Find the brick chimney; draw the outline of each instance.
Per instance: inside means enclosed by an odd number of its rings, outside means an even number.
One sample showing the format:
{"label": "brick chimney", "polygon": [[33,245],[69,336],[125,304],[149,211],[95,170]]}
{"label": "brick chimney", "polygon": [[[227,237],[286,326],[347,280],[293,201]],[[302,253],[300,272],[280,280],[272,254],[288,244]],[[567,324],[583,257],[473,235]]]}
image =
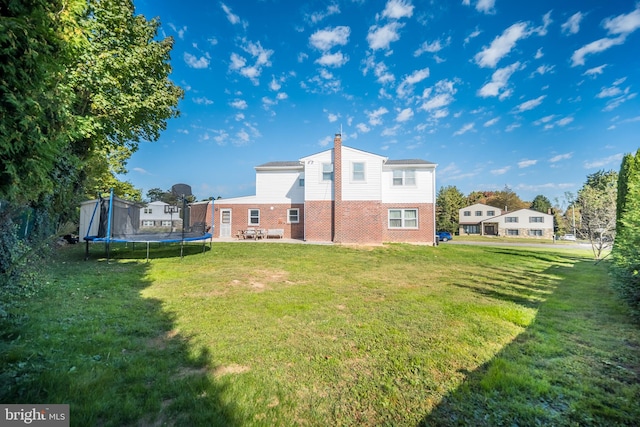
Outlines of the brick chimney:
{"label": "brick chimney", "polygon": [[334,179],[334,223],[333,225],[334,231],[333,242],[340,242],[342,239],[342,217],[343,213],[342,204],[342,151],[341,134],[337,133],[334,138],[334,159],[333,163]]}

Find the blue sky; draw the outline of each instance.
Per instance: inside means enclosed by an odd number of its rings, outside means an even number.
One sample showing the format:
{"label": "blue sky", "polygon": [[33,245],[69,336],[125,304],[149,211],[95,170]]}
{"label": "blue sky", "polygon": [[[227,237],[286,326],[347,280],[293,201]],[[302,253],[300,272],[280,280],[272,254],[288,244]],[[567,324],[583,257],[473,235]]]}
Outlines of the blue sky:
{"label": "blue sky", "polygon": [[180,118],[171,120],[158,142],[143,142],[129,161],[127,179],[145,192],[151,188],[169,189],[175,183],[189,183],[197,198],[255,195],[255,166],[270,161],[293,160],[331,148],[334,133],[342,131],[343,144],[394,159],[419,158],[437,163],[437,188],[453,184],[465,194],[475,190],[503,190],[506,184],[526,201],[540,194],[562,201],[565,191],[576,192],[589,174],[601,170],[618,170],[622,156],[640,148],[640,2],[632,0],[519,1],[501,0],[338,0],[334,1],[248,0],[205,1],[134,0],[137,13],[161,19],[160,35],[176,39],[172,56],[172,80],[185,89]]}

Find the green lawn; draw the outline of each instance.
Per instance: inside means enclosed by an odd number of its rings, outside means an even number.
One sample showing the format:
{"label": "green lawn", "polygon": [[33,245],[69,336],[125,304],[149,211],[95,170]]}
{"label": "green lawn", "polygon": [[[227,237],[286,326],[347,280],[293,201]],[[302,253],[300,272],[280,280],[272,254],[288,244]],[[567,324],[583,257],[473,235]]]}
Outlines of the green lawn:
{"label": "green lawn", "polygon": [[0,339],[0,403],[70,403],[72,425],[214,426],[275,425],[443,425],[596,426],[637,425],[640,421],[640,331],[609,287],[606,262],[594,265],[589,252],[552,247],[535,249],[454,245],[426,246],[396,245],[368,248],[254,242],[248,243],[215,243],[203,253],[201,245],[190,246],[181,260],[178,246],[152,247],[151,262],[144,262],[146,251],[115,248],[108,264],[94,248],[91,261],[83,261],[83,245],[62,248],[39,273],[46,284],[36,295],[14,302],[11,319],[3,319]]}

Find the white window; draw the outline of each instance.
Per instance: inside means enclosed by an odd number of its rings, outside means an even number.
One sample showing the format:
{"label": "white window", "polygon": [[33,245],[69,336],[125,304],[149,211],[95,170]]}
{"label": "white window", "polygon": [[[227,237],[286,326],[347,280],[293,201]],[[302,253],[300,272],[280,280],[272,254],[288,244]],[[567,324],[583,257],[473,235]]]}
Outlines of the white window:
{"label": "white window", "polygon": [[533,230],[529,230],[529,236],[532,236],[539,237],[543,236],[543,234],[542,230],[538,229],[531,229]]}
{"label": "white window", "polygon": [[416,182],[415,174],[415,170],[411,170],[409,169],[405,170],[399,169],[395,169],[397,170],[393,170],[393,181],[392,179],[393,186],[415,186]]}
{"label": "white window", "polygon": [[390,209],[388,212],[389,224],[389,228],[407,228],[414,229],[418,228],[418,213],[417,209]]}
{"label": "white window", "polygon": [[153,227],[154,225],[154,221],[152,220],[146,220],[142,221],[142,226],[145,227]]}
{"label": "white window", "polygon": [[322,180],[325,181],[332,181],[333,179],[333,164],[331,163],[323,163],[322,166]]}
{"label": "white window", "polygon": [[535,216],[537,217],[529,217],[529,222],[532,223],[543,223],[544,221],[544,217],[540,216]]}
{"label": "white window", "polygon": [[508,223],[517,223],[518,221],[518,217],[505,217],[505,222]]}
{"label": "white window", "polygon": [[161,226],[165,227],[169,227],[172,226],[172,221],[170,220],[164,220],[161,222]]}
{"label": "white window", "polygon": [[249,209],[248,212],[248,224],[251,225],[259,225],[260,223],[260,210],[258,209]]}
{"label": "white window", "polygon": [[495,211],[491,210],[487,211],[487,216],[495,216]]}
{"label": "white window", "polygon": [[463,214],[463,216],[471,216],[471,212],[469,211],[464,211]]}
{"label": "white window", "polygon": [[359,162],[356,162],[352,163],[352,181],[365,181],[365,163]]}
{"label": "white window", "polygon": [[288,223],[299,223],[299,209],[295,208],[293,209],[288,209],[287,212]]}
{"label": "white window", "polygon": [[510,236],[518,236],[519,234],[519,230],[517,229],[507,229],[506,232],[507,235]]}
{"label": "white window", "polygon": [[146,207],[148,208],[144,208],[144,214],[152,214],[152,208],[150,208]]}

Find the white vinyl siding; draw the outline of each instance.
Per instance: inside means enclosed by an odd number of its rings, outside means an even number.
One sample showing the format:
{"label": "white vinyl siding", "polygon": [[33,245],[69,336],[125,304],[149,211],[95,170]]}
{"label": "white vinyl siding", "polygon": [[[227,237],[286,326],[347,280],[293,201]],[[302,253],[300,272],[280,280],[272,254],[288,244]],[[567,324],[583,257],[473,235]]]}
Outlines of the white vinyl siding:
{"label": "white vinyl siding", "polygon": [[293,169],[275,170],[257,170],[256,175],[256,194],[254,202],[273,203],[304,203],[304,186],[300,186],[300,179],[304,180],[304,173],[300,173],[300,169]]}
{"label": "white vinyl siding", "polygon": [[304,187],[300,187],[303,191],[304,196],[303,201],[327,201],[333,199],[333,181],[322,181],[322,167],[323,163],[332,163],[332,150],[326,150],[326,151],[301,159],[301,161],[304,165]]}
{"label": "white vinyl siding", "polygon": [[[377,155],[343,146],[342,155],[342,199],[350,201],[359,200],[366,200],[379,201],[381,198],[381,186],[383,157]],[[354,165],[361,164],[363,169],[364,180],[353,180]]]}
{"label": "white vinyl siding", "polygon": [[[394,185],[394,171],[399,170],[407,171],[405,169],[394,167],[392,168],[383,168],[382,173],[382,199],[383,203],[434,203],[435,197],[434,191],[435,169],[431,167],[419,168],[412,168],[413,177],[409,180],[415,184],[411,185]],[[403,173],[405,183],[407,175]]]}
{"label": "white vinyl siding", "polygon": [[529,217],[529,222],[532,223],[543,223],[544,221],[544,217],[540,216],[531,216],[533,217]]}

